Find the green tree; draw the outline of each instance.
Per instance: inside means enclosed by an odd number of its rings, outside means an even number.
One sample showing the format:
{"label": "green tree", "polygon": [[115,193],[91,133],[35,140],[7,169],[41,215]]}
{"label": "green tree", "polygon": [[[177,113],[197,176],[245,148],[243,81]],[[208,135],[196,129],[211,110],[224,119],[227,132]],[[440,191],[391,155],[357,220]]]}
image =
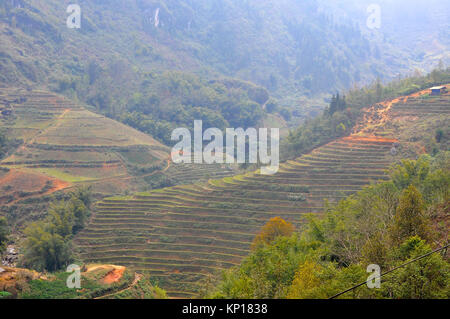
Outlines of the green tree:
{"label": "green tree", "polygon": [[376,82],[376,86],[375,93],[376,101],[378,102],[382,101],[383,97],[383,87],[379,78],[377,78]]}
{"label": "green tree", "polygon": [[336,97],[333,93],[329,107],[329,115],[333,115],[338,109],[338,94]]}
{"label": "green tree", "polygon": [[375,185],[368,187],[354,195],[340,201],[336,206],[327,208],[326,216],[320,217],[313,215],[308,216],[309,222],[305,231],[305,235],[309,241],[320,243],[323,255],[326,259],[338,262],[342,267],[361,262],[363,247],[367,245],[368,239],[374,238],[378,235],[383,236],[385,233],[385,225],[389,224],[393,217],[397,203],[397,192],[392,183],[387,182],[382,184]]}
{"label": "green tree", "polygon": [[57,234],[64,239],[66,239],[72,236],[73,228],[75,220],[74,212],[70,208],[68,203],[64,201],[59,202],[51,204],[49,209],[47,221],[47,230],[52,233]]}
{"label": "green tree", "polygon": [[[333,263],[306,262],[301,264],[289,289],[288,298],[293,299],[324,299],[329,298],[353,286],[365,281],[368,275],[366,271],[361,265],[357,264],[339,268]],[[372,298],[379,292],[370,290],[365,286],[358,288],[340,296],[341,299]]]}
{"label": "green tree", "polygon": [[418,236],[425,239],[429,239],[430,235],[429,223],[429,219],[425,217],[424,212],[425,204],[419,191],[411,184],[406,190],[404,190],[400,197],[398,206],[396,212],[393,225],[390,231],[390,235],[393,242],[399,244],[408,238],[414,236]]}
{"label": "green tree", "polygon": [[42,270],[54,271],[60,269],[68,264],[72,259],[71,240],[75,234],[83,228],[90,211],[85,204],[90,204],[91,197],[89,188],[80,188],[73,192],[70,199],[66,201],[52,202],[49,208],[48,215],[45,220],[33,223],[25,229],[26,239],[24,243],[24,254],[22,262],[26,267]]}
{"label": "green tree", "polygon": [[[440,254],[435,253],[395,271],[384,278],[382,285],[383,294],[387,297],[393,298],[412,299],[435,299],[439,298],[446,299],[450,298],[450,267]],[[423,240],[416,236],[408,239],[395,251],[399,255],[397,265],[402,264],[432,251],[429,245]]]}
{"label": "green tree", "polygon": [[293,281],[288,293],[287,298],[292,299],[308,299],[313,298],[318,296],[314,294],[313,290],[320,286],[321,282],[320,277],[323,271],[323,267],[319,264],[312,261],[307,260],[302,264],[300,265],[296,273]]}
{"label": "green tree", "polygon": [[274,99],[270,99],[266,104],[266,111],[269,113],[274,113],[278,110],[278,106],[276,101]]}
{"label": "green tree", "polygon": [[85,207],[89,209],[92,203],[92,187],[90,186],[81,186],[83,187],[79,187],[72,192],[72,198],[75,198],[81,200],[85,206]]}
{"label": "green tree", "polygon": [[68,209],[73,212],[74,218],[73,222],[72,233],[74,234],[78,233],[81,229],[83,229],[86,223],[89,212],[88,208],[85,205],[83,201],[73,196],[68,205],[69,205]]}
{"label": "green tree", "polygon": [[362,254],[364,263],[368,265],[371,264],[375,264],[379,265],[383,270],[387,265],[388,246],[383,237],[381,231],[372,237],[368,239],[366,243],[362,249]]}
{"label": "green tree", "polygon": [[282,108],[279,112],[282,117],[287,121],[291,120],[292,115],[291,114],[290,110],[286,108]]}
{"label": "green tree", "polygon": [[402,163],[393,167],[390,172],[390,175],[393,181],[397,188],[401,190],[406,188],[411,184],[417,187],[423,182],[428,175],[430,168],[430,156],[425,155],[416,160],[402,160]]}
{"label": "green tree", "polygon": [[444,135],[444,131],[441,129],[437,129],[435,133],[435,139],[437,143],[440,143]]}
{"label": "green tree", "polygon": [[24,256],[22,261],[24,266],[35,269],[39,271],[47,270],[48,271],[55,271],[61,269],[69,264],[71,260],[71,254],[69,242],[65,241],[63,237],[57,233],[51,232],[45,222],[34,222],[24,230],[27,237],[24,244]]}
{"label": "green tree", "polygon": [[309,249],[305,247],[296,235],[289,237],[279,237],[269,245],[258,246],[242,263],[240,267],[225,272],[222,281],[213,297],[218,298],[285,298],[297,270],[300,262],[304,262],[307,253]]}
{"label": "green tree", "polygon": [[6,247],[8,240],[9,231],[7,221],[5,217],[1,217],[0,215],[0,257],[6,249]]}
{"label": "green tree", "polygon": [[267,224],[262,227],[260,232],[255,238],[252,245],[254,248],[262,244],[269,244],[274,241],[277,237],[281,236],[285,236],[287,237],[291,236],[294,230],[294,226],[291,223],[287,222],[280,217],[273,217]]}
{"label": "green tree", "polygon": [[337,125],[336,130],[337,134],[340,135],[344,135],[346,131],[346,128],[344,124],[342,123],[341,123]]}

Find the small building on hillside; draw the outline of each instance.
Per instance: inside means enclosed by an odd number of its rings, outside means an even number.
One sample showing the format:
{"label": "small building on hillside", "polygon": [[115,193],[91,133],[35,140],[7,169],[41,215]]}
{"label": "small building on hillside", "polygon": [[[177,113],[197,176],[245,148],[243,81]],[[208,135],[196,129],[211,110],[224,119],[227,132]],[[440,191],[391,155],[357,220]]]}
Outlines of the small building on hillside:
{"label": "small building on hillside", "polygon": [[433,87],[429,90],[431,90],[431,95],[435,96],[436,95],[440,95],[446,92],[446,87],[444,86],[435,86],[437,87]]}

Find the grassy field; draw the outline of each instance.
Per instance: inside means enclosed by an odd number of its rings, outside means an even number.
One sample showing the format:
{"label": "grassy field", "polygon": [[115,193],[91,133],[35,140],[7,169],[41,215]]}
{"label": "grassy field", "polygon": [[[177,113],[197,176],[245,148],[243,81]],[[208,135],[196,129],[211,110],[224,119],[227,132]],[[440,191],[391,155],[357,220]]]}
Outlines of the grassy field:
{"label": "grassy field", "polygon": [[82,176],[78,176],[72,175],[68,173],[67,172],[52,168],[44,168],[40,169],[36,169],[44,174],[70,183],[88,182],[86,181],[94,180],[94,178]]}

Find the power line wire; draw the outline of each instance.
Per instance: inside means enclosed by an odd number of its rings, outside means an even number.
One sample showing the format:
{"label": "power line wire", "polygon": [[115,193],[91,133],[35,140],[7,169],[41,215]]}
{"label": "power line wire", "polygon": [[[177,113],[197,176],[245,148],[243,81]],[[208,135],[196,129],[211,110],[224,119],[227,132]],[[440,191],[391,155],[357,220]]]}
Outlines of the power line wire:
{"label": "power line wire", "polygon": [[[430,255],[440,251],[446,249],[450,246],[450,244],[445,245],[447,246],[442,247],[430,252],[416,258],[394,268],[372,279],[377,279],[382,277],[389,273],[390,273],[409,264],[410,264],[426,257]],[[367,280],[363,282],[350,288],[331,297],[328,299],[333,299],[342,295],[363,285],[367,283]]]}

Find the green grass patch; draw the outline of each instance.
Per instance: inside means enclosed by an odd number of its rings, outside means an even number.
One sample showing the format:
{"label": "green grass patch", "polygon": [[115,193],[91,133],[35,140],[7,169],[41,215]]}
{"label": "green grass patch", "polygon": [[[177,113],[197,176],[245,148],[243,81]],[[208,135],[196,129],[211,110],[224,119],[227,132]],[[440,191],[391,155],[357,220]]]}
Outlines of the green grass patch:
{"label": "green grass patch", "polygon": [[12,294],[8,292],[4,291],[0,291],[0,299],[6,299],[10,297],[11,295],[12,297]]}
{"label": "green grass patch", "polygon": [[125,196],[118,196],[108,197],[104,199],[110,201],[115,201],[130,200],[130,201],[134,199],[134,196],[127,196],[123,195]]}
{"label": "green grass patch", "polygon": [[126,272],[120,281],[112,285],[102,284],[98,281],[84,276],[81,277],[81,289],[72,289],[68,288],[66,283],[67,279],[70,274],[65,272],[59,272],[53,274],[50,280],[39,279],[30,281],[28,284],[29,287],[18,296],[23,299],[90,299],[119,289],[127,285],[131,278],[131,274]]}
{"label": "green grass patch", "polygon": [[73,183],[89,181],[95,180],[95,178],[83,176],[75,176],[62,171],[58,169],[50,168],[39,168],[38,171],[47,175],[64,181]]}

